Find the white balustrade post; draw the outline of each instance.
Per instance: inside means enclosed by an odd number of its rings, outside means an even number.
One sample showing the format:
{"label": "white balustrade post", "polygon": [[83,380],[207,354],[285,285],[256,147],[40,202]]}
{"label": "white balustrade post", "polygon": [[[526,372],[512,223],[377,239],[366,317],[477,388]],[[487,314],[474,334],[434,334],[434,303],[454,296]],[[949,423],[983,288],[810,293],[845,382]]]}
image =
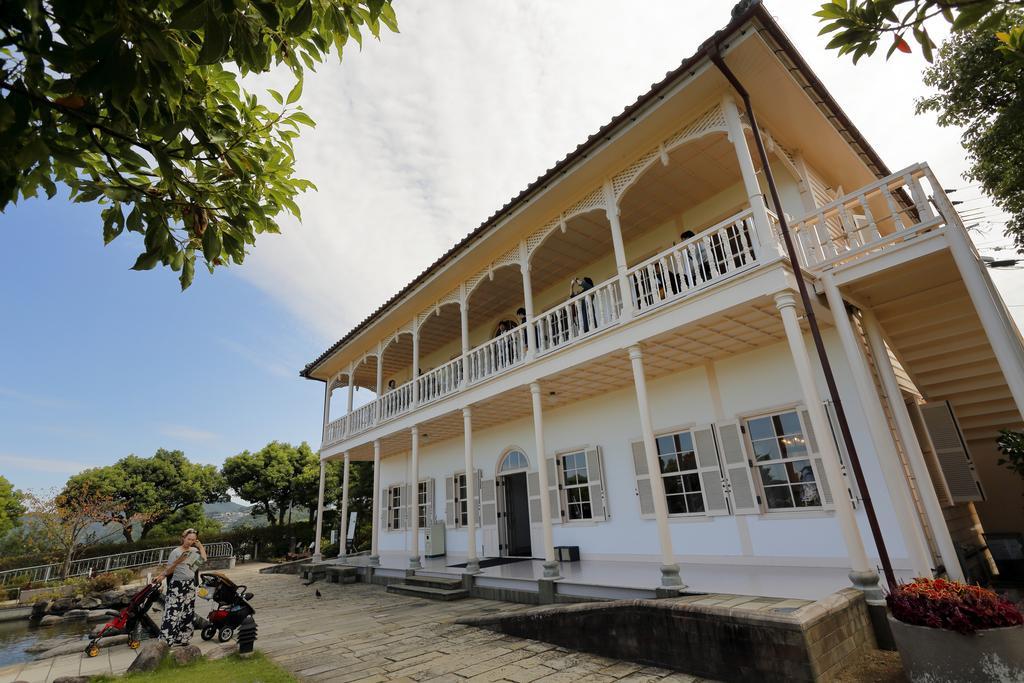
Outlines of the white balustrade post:
{"label": "white balustrade post", "polygon": [[794,294],[788,291],[775,294],[776,306],[780,313],[797,375],[811,423],[811,427],[818,436],[817,441],[827,480],[833,495],[836,516],[852,567],[849,576],[854,586],[863,591],[870,604],[883,604],[884,600],[879,585],[879,577],[869,561],[859,530],[849,496],[843,494],[846,486],[841,473],[839,456],[833,439],[827,438],[831,430],[823,403],[812,373],[809,354],[798,319]]}
{"label": "white balustrade post", "polygon": [[315,529],[313,562],[322,562],[321,543],[324,502],[325,475],[326,473],[325,462],[322,458],[320,461],[320,472],[318,498],[317,513],[317,517]]}
{"label": "white balustrade post", "polygon": [[627,321],[634,316],[634,298],[632,294],[628,276],[628,266],[621,229],[619,213],[619,207],[616,200],[611,180],[606,180],[604,185],[605,210],[611,232],[618,279],[622,298],[622,318]]}
{"label": "white balustrade post", "polygon": [[[820,276],[843,350],[849,364],[858,398],[868,422],[868,431],[878,458],[915,576],[930,577],[932,573],[932,562],[924,532],[919,523],[909,484],[907,480],[869,367],[862,346],[852,325],[843,299],[830,270]],[[818,441],[829,439],[819,436]],[[867,482],[859,482],[863,486],[867,486]]]}
{"label": "white balustrade post", "polygon": [[649,474],[662,556],[661,585],[667,588],[684,588],[678,565],[675,561],[673,547],[669,528],[667,502],[650,414],[641,347],[635,345],[628,348],[632,367],[646,460]]}
{"label": "white balustrade post", "polygon": [[373,485],[371,519],[371,554],[369,558],[369,564],[372,566],[379,566],[379,538],[381,517],[380,512],[380,473],[381,451],[381,441],[378,439],[373,442],[374,455],[373,474]]}
{"label": "white balustrade post", "polygon": [[721,104],[727,127],[729,140],[733,143],[744,186],[752,212],[756,232],[760,247],[757,255],[760,260],[763,254],[782,254],[781,245],[773,233],[768,217],[766,201],[758,182],[752,158],[735,99],[727,93],[723,98]]}
{"label": "white balustrade post", "polygon": [[344,454],[343,469],[342,494],[339,537],[339,551],[338,556],[344,558],[347,554],[348,509],[349,501],[349,481],[350,459],[350,454],[347,450]]}
{"label": "white balustrade post", "polygon": [[409,569],[422,569],[419,550],[419,503],[418,490],[419,472],[418,465],[419,433],[418,426],[414,425],[411,428],[411,452],[410,457],[411,483],[409,488],[411,492],[410,499],[410,527],[411,531]]}
{"label": "white balustrade post", "polygon": [[530,386],[533,410],[536,456],[543,531],[544,553],[544,578],[555,579],[560,577],[559,564],[555,556],[553,541],[552,516],[549,491],[550,483],[548,475],[546,452],[544,443],[541,386],[534,381]]}
{"label": "white balustrade post", "polygon": [[[467,502],[467,561],[465,573],[470,574],[479,574],[480,570],[476,544],[476,482],[472,444],[472,411],[470,407],[463,408],[465,458]],[[457,508],[456,513],[460,513]]]}
{"label": "white balustrade post", "polygon": [[918,439],[900,389],[884,339],[882,329],[873,311],[861,309],[861,317],[875,363],[878,370],[890,409],[893,414],[908,459],[945,568],[947,575],[954,580],[964,580],[964,574],[953,542]]}

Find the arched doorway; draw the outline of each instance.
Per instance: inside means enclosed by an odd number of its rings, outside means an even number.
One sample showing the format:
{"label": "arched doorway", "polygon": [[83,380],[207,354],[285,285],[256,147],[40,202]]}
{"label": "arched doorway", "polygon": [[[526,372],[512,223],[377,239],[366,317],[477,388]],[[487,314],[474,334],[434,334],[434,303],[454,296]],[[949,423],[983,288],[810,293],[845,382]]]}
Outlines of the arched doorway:
{"label": "arched doorway", "polygon": [[529,509],[529,497],[527,483],[528,459],[523,451],[517,448],[509,448],[499,460],[497,476],[498,531],[499,535],[499,554],[508,557],[532,557],[531,532]]}

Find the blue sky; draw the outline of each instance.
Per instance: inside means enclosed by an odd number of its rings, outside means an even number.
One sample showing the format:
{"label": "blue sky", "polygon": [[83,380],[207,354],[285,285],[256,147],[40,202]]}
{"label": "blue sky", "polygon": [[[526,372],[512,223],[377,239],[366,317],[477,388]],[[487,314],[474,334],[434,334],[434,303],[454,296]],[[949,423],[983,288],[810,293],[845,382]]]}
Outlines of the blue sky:
{"label": "blue sky", "polygon": [[[203,270],[183,295],[171,271],[130,272],[140,245],[128,233],[104,248],[97,206],[70,204],[65,197],[24,202],[0,215],[0,474],[24,489],[60,485],[73,470],[110,463],[129,453],[148,455],[159,447],[180,448],[193,460],[220,464],[225,457],[275,439],[319,445],[323,385],[298,378],[297,372],[500,206],[660,79],[728,20],[731,2],[649,0],[641,12],[625,12],[614,0],[563,0],[558,3],[436,0],[429,3],[401,3],[397,9],[402,32],[348,51],[342,65],[333,58],[307,77],[301,104],[319,124],[296,143],[298,174],[314,181],[321,191],[300,196],[303,224],[284,219],[280,236],[262,236],[244,265],[209,276]],[[925,64],[918,54],[866,59],[856,66],[824,49],[812,1],[768,0],[766,4],[833,95],[893,170],[927,160],[945,187],[963,187],[966,163],[957,130],[937,128],[933,117],[914,115],[914,99],[926,93],[919,74]],[[1024,271],[994,274],[1016,315],[1024,315]],[[1000,213],[984,208],[991,232],[974,235],[987,252],[1008,242],[999,235]],[[286,74],[273,74],[250,84],[288,90],[292,84]],[[974,207],[987,207],[974,189],[956,195]]]}
{"label": "blue sky", "polygon": [[103,247],[97,206],[70,203],[64,196],[50,200],[31,200],[9,209],[0,218],[5,243],[0,255],[0,317],[4,328],[0,350],[0,473],[22,488],[59,485],[67,474],[82,467],[108,464],[129,453],[148,455],[160,447],[182,449],[193,460],[217,464],[243,449],[257,449],[272,439],[319,444],[322,384],[298,379],[297,371],[327,343],[258,287],[227,271],[198,273],[194,287],[181,294],[171,271],[155,270],[141,274],[130,270],[139,246],[133,234]]}

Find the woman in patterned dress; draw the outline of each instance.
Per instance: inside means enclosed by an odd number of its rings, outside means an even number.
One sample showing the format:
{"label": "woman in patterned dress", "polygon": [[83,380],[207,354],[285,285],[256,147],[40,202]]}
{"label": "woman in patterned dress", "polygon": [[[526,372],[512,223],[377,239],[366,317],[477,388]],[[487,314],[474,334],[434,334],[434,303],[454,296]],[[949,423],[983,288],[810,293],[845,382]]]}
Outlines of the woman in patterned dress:
{"label": "woman in patterned dress", "polygon": [[199,566],[207,560],[207,554],[202,544],[198,539],[196,529],[185,529],[182,535],[181,545],[172,550],[168,558],[168,567],[153,581],[158,582],[167,576],[168,582],[163,620],[159,638],[169,645],[188,645],[193,633],[194,606],[196,594],[195,574]]}

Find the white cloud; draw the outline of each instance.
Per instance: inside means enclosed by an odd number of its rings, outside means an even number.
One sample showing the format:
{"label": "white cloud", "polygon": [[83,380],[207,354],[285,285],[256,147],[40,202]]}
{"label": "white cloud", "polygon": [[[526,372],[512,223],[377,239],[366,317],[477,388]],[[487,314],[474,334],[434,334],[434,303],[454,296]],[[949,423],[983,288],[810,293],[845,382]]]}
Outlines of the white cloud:
{"label": "white cloud", "polygon": [[73,402],[65,399],[27,393],[19,391],[6,387],[0,387],[0,397],[5,397],[21,403],[27,403],[42,408],[65,408],[73,405]]}
{"label": "white cloud", "polygon": [[[353,45],[340,68],[333,59],[307,78],[302,104],[318,123],[316,130],[306,130],[297,145],[300,174],[315,181],[320,191],[302,196],[303,225],[285,222],[282,235],[262,237],[240,275],[268,291],[308,324],[324,345],[337,339],[396,292],[457,241],[687,57],[705,39],[727,22],[730,3],[651,1],[629,11],[609,0],[577,0],[558,3],[438,0],[399,6],[400,35],[385,34],[379,44],[371,40],[360,54]],[[914,116],[913,100],[925,92],[919,75],[924,63],[918,55],[866,60],[855,66],[825,50],[813,12],[817,3],[777,2],[767,5],[863,133],[892,168],[927,159],[946,185],[961,185],[966,164],[956,131],[936,128],[933,118]],[[265,80],[286,88],[282,74]]]}
{"label": "white cloud", "polygon": [[31,457],[0,453],[0,464],[16,469],[35,472],[63,474],[75,474],[89,466],[79,462],[42,456]]}
{"label": "white cloud", "polygon": [[269,374],[288,379],[295,379],[300,366],[296,364],[291,366],[282,360],[282,356],[258,350],[240,342],[224,338],[217,338],[216,341],[227,350],[245,360],[256,367]]}
{"label": "white cloud", "polygon": [[218,434],[213,432],[180,425],[164,425],[159,430],[161,434],[169,437],[191,441],[208,441],[220,438]]}

